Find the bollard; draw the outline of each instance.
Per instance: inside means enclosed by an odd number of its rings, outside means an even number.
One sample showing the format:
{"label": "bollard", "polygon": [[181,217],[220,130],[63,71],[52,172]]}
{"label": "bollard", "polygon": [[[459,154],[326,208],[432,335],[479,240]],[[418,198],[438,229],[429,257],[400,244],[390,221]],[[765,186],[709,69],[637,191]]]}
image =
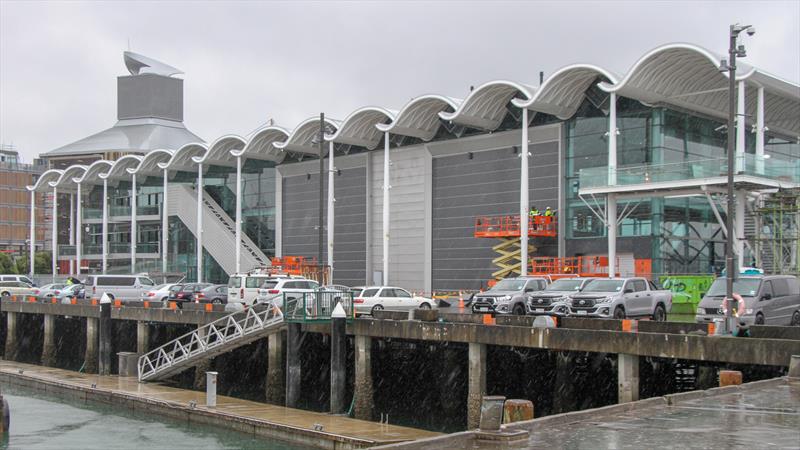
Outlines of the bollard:
{"label": "bollard", "polygon": [[205,404],[209,407],[216,407],[217,376],[219,372],[206,372],[207,377],[206,382],[207,403]]}
{"label": "bollard", "polygon": [[111,375],[111,330],[111,300],[105,292],[101,297],[100,304],[99,333],[99,355],[98,370],[100,375]]}
{"label": "bollard", "polygon": [[792,355],[790,361],[788,373],[788,377],[798,379],[800,379],[800,355]]}
{"label": "bollard", "polygon": [[719,373],[719,386],[722,387],[742,384],[742,374],[740,371],[724,370],[720,370]]}
{"label": "bollard", "polygon": [[346,374],[347,358],[347,354],[346,345],[347,341],[346,330],[346,319],[347,315],[340,302],[336,304],[331,316],[330,372],[330,412],[333,414],[340,414],[345,412],[347,407],[345,398],[346,394],[347,380]]}
{"label": "bollard", "polygon": [[532,401],[521,399],[510,399],[505,401],[504,407],[503,422],[504,424],[522,421],[531,420],[534,418],[534,406]]}

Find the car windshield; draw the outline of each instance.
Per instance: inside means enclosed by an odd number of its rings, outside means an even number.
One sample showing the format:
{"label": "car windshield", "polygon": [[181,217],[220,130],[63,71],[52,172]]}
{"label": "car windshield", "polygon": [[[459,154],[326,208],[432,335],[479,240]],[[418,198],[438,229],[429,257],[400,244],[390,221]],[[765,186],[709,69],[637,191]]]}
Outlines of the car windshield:
{"label": "car windshield", "polygon": [[583,281],[579,279],[560,279],[555,281],[551,284],[546,287],[544,291],[578,291]]}
{"label": "car windshield", "polygon": [[586,285],[582,292],[620,292],[624,283],[624,280],[593,280]]}
{"label": "car windshield", "polygon": [[361,294],[363,290],[364,289],[359,288],[355,288],[351,290],[353,297],[359,297]]}
{"label": "car windshield", "polygon": [[361,295],[359,296],[362,297],[374,297],[377,293],[379,289],[375,288],[370,288],[372,289],[365,289]]}
{"label": "car windshield", "polygon": [[[753,297],[757,294],[761,279],[759,278],[739,278],[733,282],[733,292],[746,297]],[[726,280],[725,278],[719,278],[714,281],[705,296],[714,297],[724,297],[727,291]]]}
{"label": "car windshield", "polygon": [[519,291],[523,289],[527,280],[509,279],[505,279],[498,282],[495,286],[490,289],[492,291]]}
{"label": "car windshield", "polygon": [[241,277],[230,277],[229,280],[228,287],[233,288],[237,288],[241,287]]}

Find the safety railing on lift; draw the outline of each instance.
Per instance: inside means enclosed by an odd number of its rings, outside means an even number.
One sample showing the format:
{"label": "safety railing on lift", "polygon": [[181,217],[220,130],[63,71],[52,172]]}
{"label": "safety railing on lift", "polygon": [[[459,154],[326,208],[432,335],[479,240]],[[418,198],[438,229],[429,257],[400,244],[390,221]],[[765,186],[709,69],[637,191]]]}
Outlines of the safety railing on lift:
{"label": "safety railing on lift", "polygon": [[261,337],[265,330],[278,327],[283,323],[283,314],[278,307],[271,305],[260,305],[224,317],[203,326],[141,356],[138,362],[138,377],[140,381],[163,379],[180,372],[196,364],[198,360],[213,357],[247,344]]}
{"label": "safety railing on lift", "polygon": [[[480,216],[475,219],[474,237],[485,238],[494,238],[517,237],[521,235],[521,224],[519,215],[503,215],[499,216]],[[555,216],[526,216],[528,220],[528,236],[551,237],[557,236],[557,221]]]}

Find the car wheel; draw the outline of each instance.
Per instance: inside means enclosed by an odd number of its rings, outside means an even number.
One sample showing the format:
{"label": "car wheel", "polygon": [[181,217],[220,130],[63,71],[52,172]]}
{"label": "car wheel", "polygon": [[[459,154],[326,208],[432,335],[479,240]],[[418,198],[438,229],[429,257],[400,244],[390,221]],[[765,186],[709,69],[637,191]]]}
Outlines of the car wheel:
{"label": "car wheel", "polygon": [[380,304],[373,306],[371,311],[373,316],[374,316],[375,311],[380,311],[384,309],[385,308],[381,305]]}
{"label": "car wheel", "polygon": [[525,309],[523,305],[518,303],[513,307],[512,313],[515,315],[525,315]]}
{"label": "car wheel", "polygon": [[663,322],[667,320],[667,314],[664,308],[661,304],[658,304],[655,309],[653,316],[653,321]]}
{"label": "car wheel", "polygon": [[216,298],[211,301],[212,304],[222,304],[222,300],[218,298]]}
{"label": "car wheel", "polygon": [[10,297],[10,293],[6,291],[5,291],[0,294],[0,297],[3,297],[4,299]]}
{"label": "car wheel", "polygon": [[617,306],[614,311],[613,316],[614,319],[624,319],[626,318],[626,314],[624,308],[620,306]]}
{"label": "car wheel", "polygon": [[762,325],[766,322],[765,321],[763,314],[760,313],[756,316],[754,324],[755,323],[757,325]]}
{"label": "car wheel", "polygon": [[792,317],[792,319],[790,325],[795,326],[800,326],[800,311],[795,311]]}
{"label": "car wheel", "polygon": [[169,300],[168,297],[163,297],[162,296],[161,301],[166,303]]}
{"label": "car wheel", "polygon": [[427,310],[431,309],[431,305],[427,303],[422,303],[419,307],[419,309],[422,309]]}

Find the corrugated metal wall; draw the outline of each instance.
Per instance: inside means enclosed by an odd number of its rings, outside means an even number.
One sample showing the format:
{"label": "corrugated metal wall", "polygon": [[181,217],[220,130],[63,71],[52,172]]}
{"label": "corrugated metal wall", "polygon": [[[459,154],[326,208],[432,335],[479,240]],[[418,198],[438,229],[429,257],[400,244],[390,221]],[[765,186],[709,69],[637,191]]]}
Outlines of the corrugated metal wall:
{"label": "corrugated metal wall", "polygon": [[334,185],[335,200],[334,209],[334,226],[335,230],[334,245],[334,283],[351,286],[362,285],[367,282],[366,265],[366,188],[366,168],[341,169],[341,174],[335,176]]}
{"label": "corrugated metal wall", "polygon": [[[390,185],[390,233],[389,284],[413,290],[424,290],[425,226],[425,191],[426,175],[425,164],[428,153],[424,146],[395,149],[391,150]],[[374,152],[372,160],[372,171],[373,175],[371,197],[372,206],[371,229],[372,272],[382,272],[383,260],[383,241],[382,218],[383,192],[383,152]],[[373,274],[368,274],[371,282]]]}
{"label": "corrugated metal wall", "polygon": [[[318,165],[315,171],[311,171],[307,174],[283,177],[282,193],[283,197],[282,206],[282,256],[304,256],[309,258],[318,256],[319,184]],[[327,238],[323,231],[323,265],[327,260]],[[326,217],[327,189],[326,185],[323,196],[323,221]]]}
{"label": "corrugated metal wall", "polygon": [[[432,286],[434,290],[478,289],[489,278],[494,270],[492,260],[496,255],[491,248],[500,240],[473,238],[475,216],[485,215],[517,214],[519,210],[519,154],[511,146],[502,149],[483,151],[473,151],[471,160],[468,153],[437,157],[433,161]],[[555,141],[530,145],[530,204],[536,206],[541,210],[548,206],[556,209],[558,204],[559,156],[559,143]],[[547,241],[537,240],[533,242],[539,249],[535,255],[557,255],[557,242],[553,239]]]}

